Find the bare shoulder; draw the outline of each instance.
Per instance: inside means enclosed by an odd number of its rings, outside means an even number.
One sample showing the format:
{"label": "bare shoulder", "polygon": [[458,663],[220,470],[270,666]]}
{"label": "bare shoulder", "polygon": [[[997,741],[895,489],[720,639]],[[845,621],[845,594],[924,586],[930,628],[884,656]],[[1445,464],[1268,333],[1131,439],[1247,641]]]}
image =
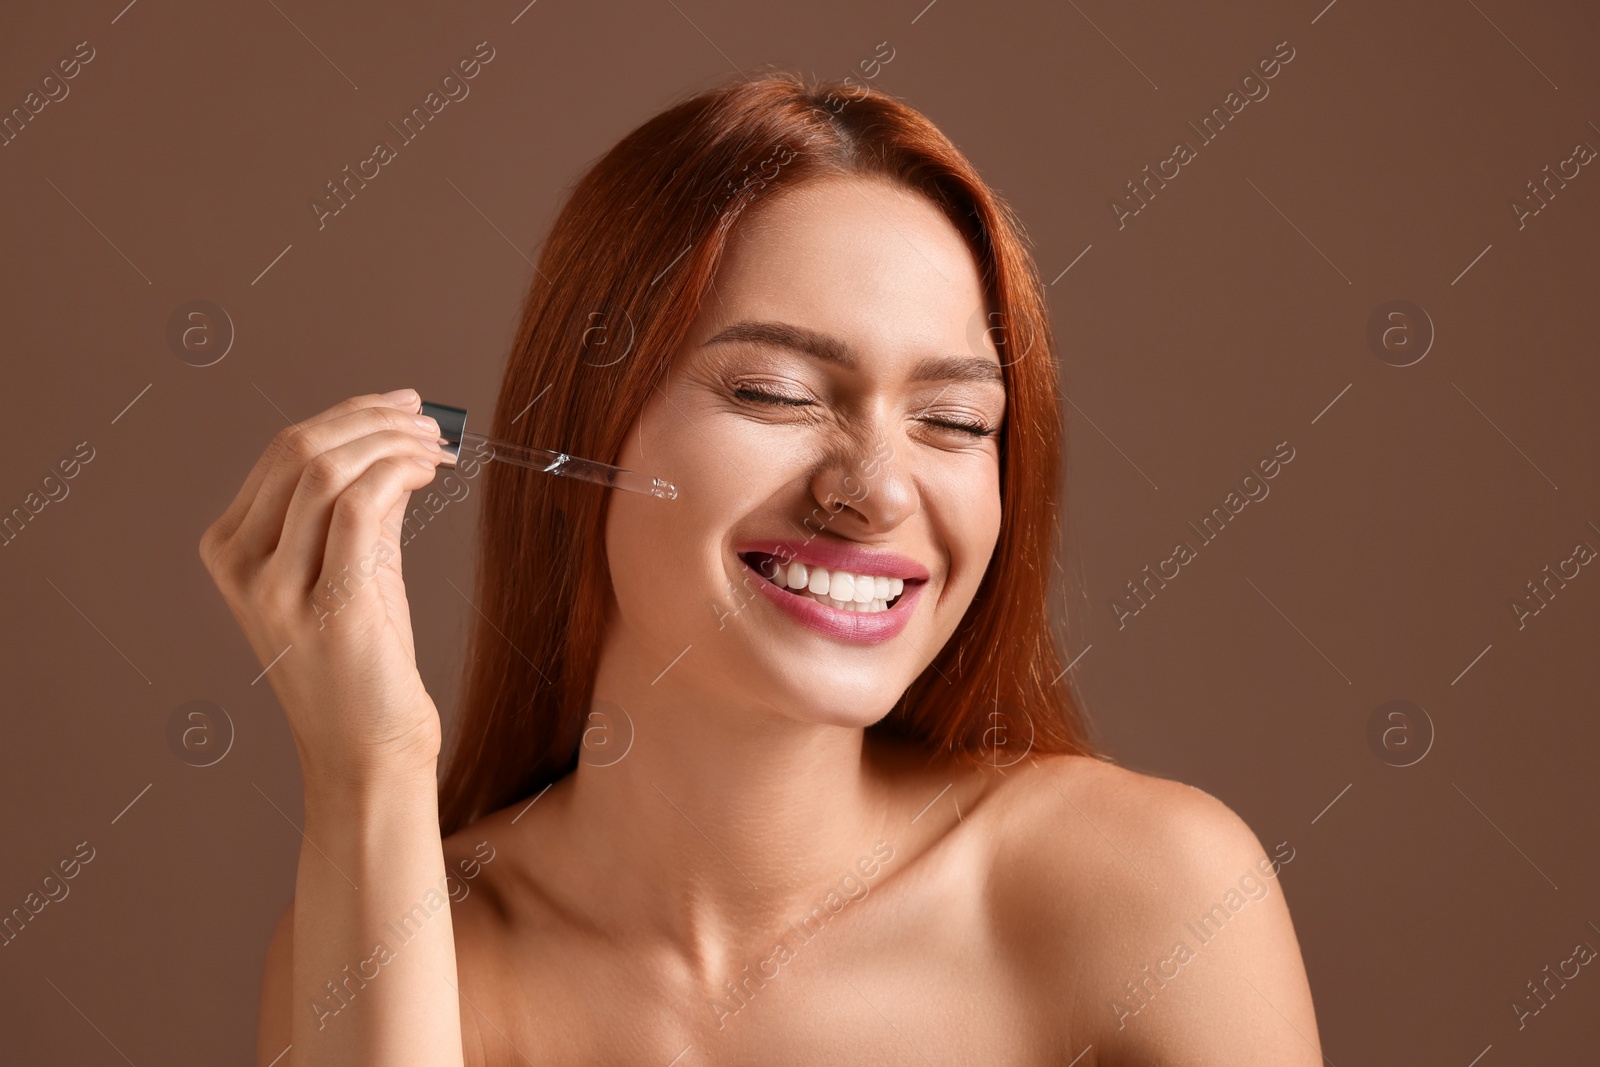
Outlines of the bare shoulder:
{"label": "bare shoulder", "polygon": [[511,933],[548,935],[570,917],[551,891],[551,868],[561,868],[557,858],[567,855],[560,805],[570,783],[561,780],[531,796],[484,814],[444,837],[441,844],[462,982],[472,982],[476,968],[486,966],[485,954],[493,956]]}
{"label": "bare shoulder", "polygon": [[442,848],[454,924],[458,930],[458,940],[506,916],[510,857],[517,851],[512,838],[524,836],[530,824],[515,825],[518,805],[487,814],[442,839]]}
{"label": "bare shoulder", "polygon": [[[1186,783],[1134,771],[1109,760],[1068,755],[1033,757],[1006,771],[989,785],[987,800],[1000,842],[1015,870],[1044,877],[1097,876],[1118,868],[1146,884],[1153,867],[1169,874],[1222,859],[1239,858],[1261,849],[1259,840],[1244,820],[1218,799]],[[1085,847],[1096,840],[1099,848]]]}
{"label": "bare shoulder", "polygon": [[1265,847],[1250,826],[1222,801],[1197,788],[1088,757],[1048,756],[1017,766],[991,791],[996,841],[990,896],[992,924],[1021,973],[1057,1011],[1065,1003],[1073,1040],[1095,1044],[1097,1064],[1218,1064],[1248,1061],[1319,1064],[1316,1024],[1303,962],[1278,875],[1296,854],[1287,840]]}
{"label": "bare shoulder", "polygon": [[1138,772],[1108,761],[1084,756],[1054,755],[1035,758],[1017,766],[991,787],[989,802],[996,841],[994,886],[1007,896],[1007,908],[1033,926],[1081,937],[1093,930],[1122,931],[1140,924],[1174,892],[1224,876],[1223,872],[1251,867],[1265,852],[1246,822],[1217,798],[1184,783]]}

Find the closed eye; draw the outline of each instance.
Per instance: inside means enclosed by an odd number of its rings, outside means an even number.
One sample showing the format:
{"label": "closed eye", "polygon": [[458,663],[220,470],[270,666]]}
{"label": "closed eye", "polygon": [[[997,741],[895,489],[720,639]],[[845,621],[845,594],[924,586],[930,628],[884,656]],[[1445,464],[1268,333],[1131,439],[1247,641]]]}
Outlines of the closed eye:
{"label": "closed eye", "polygon": [[753,400],[757,402],[793,406],[812,406],[812,401],[806,399],[782,396],[768,393],[748,387],[740,387],[734,391],[734,395],[742,399]]}
{"label": "closed eye", "polygon": [[[740,387],[733,392],[736,397],[754,402],[785,406],[800,407],[814,406],[814,402],[808,399],[777,395],[748,387]],[[992,436],[995,432],[994,428],[981,422],[952,419],[924,418],[921,421],[928,425],[981,438]]]}
{"label": "closed eye", "polygon": [[923,419],[926,424],[940,427],[972,435],[981,438],[989,437],[995,433],[994,428],[979,423],[954,420]]}

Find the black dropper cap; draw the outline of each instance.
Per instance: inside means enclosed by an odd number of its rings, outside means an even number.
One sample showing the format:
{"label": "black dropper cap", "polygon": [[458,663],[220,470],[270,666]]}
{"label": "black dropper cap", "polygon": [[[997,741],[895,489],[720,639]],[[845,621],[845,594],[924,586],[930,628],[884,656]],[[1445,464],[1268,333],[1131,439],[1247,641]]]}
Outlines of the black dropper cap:
{"label": "black dropper cap", "polygon": [[433,418],[440,428],[442,450],[453,459],[458,461],[466,424],[467,413],[466,409],[431,403],[424,400],[421,404],[421,414]]}

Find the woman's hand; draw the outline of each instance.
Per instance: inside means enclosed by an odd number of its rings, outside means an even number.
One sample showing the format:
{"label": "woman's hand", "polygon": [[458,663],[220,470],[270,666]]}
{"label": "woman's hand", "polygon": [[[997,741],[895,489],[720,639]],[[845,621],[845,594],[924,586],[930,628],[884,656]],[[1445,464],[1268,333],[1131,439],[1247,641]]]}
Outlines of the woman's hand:
{"label": "woman's hand", "polygon": [[275,436],[225,513],[205,531],[199,546],[201,557],[245,633],[280,700],[296,743],[307,790],[367,791],[389,779],[435,767],[440,745],[439,716],[417,672],[409,611],[402,580],[399,538],[410,493],[429,484],[442,454],[434,421],[417,415],[421,399],[414,390],[353,397]]}

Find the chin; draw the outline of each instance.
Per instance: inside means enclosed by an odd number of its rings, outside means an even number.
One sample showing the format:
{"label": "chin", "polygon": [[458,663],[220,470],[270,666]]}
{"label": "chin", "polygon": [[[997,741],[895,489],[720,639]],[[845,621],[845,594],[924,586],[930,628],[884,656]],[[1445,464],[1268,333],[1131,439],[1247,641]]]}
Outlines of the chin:
{"label": "chin", "polygon": [[875,700],[864,700],[847,703],[841,702],[814,709],[809,721],[851,728],[863,729],[880,721],[888,715],[901,695],[897,693],[892,695],[885,695]]}
{"label": "chin", "polygon": [[789,717],[802,722],[853,729],[864,729],[883,719],[893,707],[893,700],[875,711],[859,704],[850,706],[835,704],[823,706],[799,704],[791,705],[784,710]]}
{"label": "chin", "polygon": [[875,671],[859,679],[859,684],[852,685],[853,673],[829,672],[826,660],[796,653],[785,660],[777,649],[748,648],[748,666],[736,684],[755,695],[769,710],[794,721],[862,730],[889,715],[903,693],[903,687],[892,691],[885,684],[887,672]]}

